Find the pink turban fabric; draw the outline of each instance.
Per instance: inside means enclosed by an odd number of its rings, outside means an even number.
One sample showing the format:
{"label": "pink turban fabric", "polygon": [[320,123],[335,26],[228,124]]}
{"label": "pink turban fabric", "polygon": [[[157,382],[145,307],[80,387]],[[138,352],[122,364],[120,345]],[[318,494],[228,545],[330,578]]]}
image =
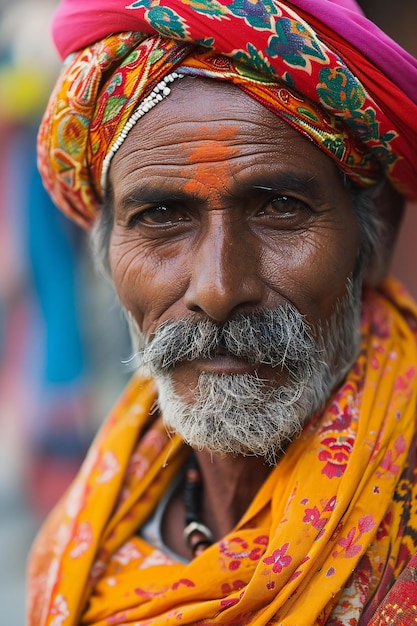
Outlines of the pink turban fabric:
{"label": "pink turban fabric", "polygon": [[[319,21],[329,29],[350,43],[367,59],[379,69],[412,100],[417,101],[417,60],[409,54],[365,16],[355,0],[293,0],[289,5],[298,8]],[[87,46],[111,33],[133,30],[150,33],[154,32],[152,28],[147,27],[129,7],[128,3],[122,3],[118,0],[106,0],[102,2],[79,0],[63,0],[56,11],[53,27],[53,35],[56,46],[62,59],[71,53]]]}

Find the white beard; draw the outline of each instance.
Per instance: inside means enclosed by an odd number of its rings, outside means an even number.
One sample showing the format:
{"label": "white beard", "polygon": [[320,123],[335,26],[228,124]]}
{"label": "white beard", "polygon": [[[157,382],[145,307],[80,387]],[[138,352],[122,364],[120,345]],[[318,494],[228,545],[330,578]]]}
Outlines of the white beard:
{"label": "white beard", "polygon": [[[323,406],[334,388],[342,380],[356,358],[360,337],[359,329],[360,301],[358,290],[349,284],[347,295],[324,328],[319,329],[319,339],[314,344],[314,351],[307,352],[303,358],[302,345],[294,350],[299,356],[299,364],[292,362],[288,368],[288,380],[284,386],[273,387],[270,381],[265,381],[252,374],[232,375],[201,374],[191,402],[185,402],[175,390],[169,360],[167,365],[151,367],[139,352],[139,367],[154,376],[158,389],[158,403],[168,431],[177,433],[192,447],[222,454],[263,456],[269,464],[275,464],[289,442],[299,435],[308,419]],[[144,345],[144,338],[130,317],[131,332],[137,345]],[[294,343],[301,342],[298,330],[294,335]],[[246,334],[242,330],[240,339],[244,345]],[[279,364],[286,369],[284,356]],[[158,354],[159,363],[165,358]]]}

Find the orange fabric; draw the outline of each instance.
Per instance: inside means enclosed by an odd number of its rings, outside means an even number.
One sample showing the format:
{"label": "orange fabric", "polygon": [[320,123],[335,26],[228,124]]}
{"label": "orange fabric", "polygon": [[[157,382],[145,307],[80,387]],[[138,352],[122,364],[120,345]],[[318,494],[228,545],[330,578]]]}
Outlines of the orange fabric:
{"label": "orange fabric", "polygon": [[168,438],[160,420],[149,417],[156,395],[152,381],[134,379],[98,435],[76,481],[41,531],[31,556],[29,626],[191,624],[256,625],[357,624],[364,611],[372,612],[417,548],[417,513],[410,505],[417,496],[415,484],[416,380],[417,351],[416,346],[417,310],[398,284],[389,280],[380,292],[369,291],[364,298],[363,339],[359,357],[343,385],[331,398],[322,414],[313,419],[273,470],[237,527],[189,564],[178,563],[146,543],[136,534],[185,460],[186,449],[178,437]]}

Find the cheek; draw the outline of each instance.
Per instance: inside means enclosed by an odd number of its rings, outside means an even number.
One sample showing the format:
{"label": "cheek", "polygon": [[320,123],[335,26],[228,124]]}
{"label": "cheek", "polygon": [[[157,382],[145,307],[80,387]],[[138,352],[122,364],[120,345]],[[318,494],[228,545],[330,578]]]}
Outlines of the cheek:
{"label": "cheek", "polygon": [[145,334],[150,333],[163,321],[173,316],[178,307],[185,289],[185,278],[187,274],[180,256],[176,254],[167,255],[163,258],[155,252],[152,246],[145,244],[133,235],[120,234],[116,225],[110,241],[110,263],[114,284],[122,305],[130,311],[141,329]]}
{"label": "cheek", "polygon": [[346,295],[347,283],[352,276],[355,268],[358,253],[359,235],[355,226],[348,237],[342,228],[306,232],[301,236],[282,241],[277,245],[265,245],[262,259],[263,273],[272,290],[279,293],[295,305],[306,317],[308,321],[314,325],[329,318],[334,311],[335,304]]}

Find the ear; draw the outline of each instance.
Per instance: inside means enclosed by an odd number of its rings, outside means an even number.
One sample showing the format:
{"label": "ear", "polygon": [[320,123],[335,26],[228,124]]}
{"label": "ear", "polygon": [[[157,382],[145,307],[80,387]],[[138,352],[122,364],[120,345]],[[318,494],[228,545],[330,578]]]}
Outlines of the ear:
{"label": "ear", "polygon": [[381,187],[375,203],[379,214],[384,224],[384,242],[382,254],[370,261],[364,273],[364,285],[372,287],[376,287],[381,284],[388,274],[395,243],[404,212],[405,204],[405,198],[397,191],[392,186],[387,179]]}

